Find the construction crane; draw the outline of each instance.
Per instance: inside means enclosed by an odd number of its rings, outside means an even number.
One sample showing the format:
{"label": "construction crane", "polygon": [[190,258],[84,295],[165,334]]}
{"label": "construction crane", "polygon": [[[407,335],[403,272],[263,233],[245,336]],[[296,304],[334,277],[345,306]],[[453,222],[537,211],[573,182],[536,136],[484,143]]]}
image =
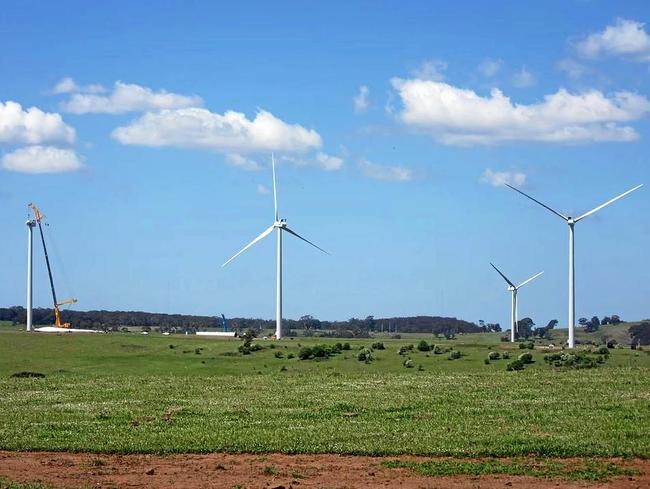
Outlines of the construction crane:
{"label": "construction crane", "polygon": [[29,205],[34,214],[35,220],[38,226],[45,257],[53,300],[55,321],[55,326],[61,328],[70,328],[70,323],[62,323],[61,316],[60,306],[77,303],[77,299],[69,299],[59,302],[57,299],[51,267],[43,232],[42,221],[46,218],[35,204],[31,203]]}

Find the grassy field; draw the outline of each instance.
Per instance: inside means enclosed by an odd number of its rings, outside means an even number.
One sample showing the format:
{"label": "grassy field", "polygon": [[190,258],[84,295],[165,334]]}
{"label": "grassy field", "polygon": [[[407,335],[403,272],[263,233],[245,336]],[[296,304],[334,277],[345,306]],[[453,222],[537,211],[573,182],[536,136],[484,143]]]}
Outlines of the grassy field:
{"label": "grassy field", "polygon": [[[614,349],[601,367],[585,370],[557,370],[543,361],[544,349],[533,350],[534,362],[521,371],[506,372],[507,359],[484,363],[489,351],[510,351],[512,359],[523,352],[499,341],[499,335],[466,335],[455,341],[435,340],[437,344],[463,352],[460,359],[450,361],[447,355],[413,351],[408,354],[415,368],[405,368],[397,349],[416,340],[383,340],[386,349],[373,351],[374,360],[367,364],[356,359],[359,347],[368,346],[375,340],[350,340],[351,349],[322,361],[297,359],[300,347],[322,343],[334,344],[336,340],[294,339],[277,343],[258,341],[265,349],[243,356],[236,351],[241,341],[191,337],[127,334],[91,335],[43,335],[4,331],[0,336],[0,450],[56,450],[133,453],[209,452],[214,451],[249,452],[456,455],[463,456],[635,456],[650,457],[650,355],[644,351]],[[46,375],[42,378],[16,378],[11,375],[25,370]]]}

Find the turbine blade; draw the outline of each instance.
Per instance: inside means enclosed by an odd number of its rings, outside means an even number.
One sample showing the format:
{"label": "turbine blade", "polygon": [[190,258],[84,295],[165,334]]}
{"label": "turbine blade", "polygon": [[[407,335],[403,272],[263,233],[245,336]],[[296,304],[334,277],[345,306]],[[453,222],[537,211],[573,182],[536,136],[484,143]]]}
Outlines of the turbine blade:
{"label": "turbine blade", "polygon": [[508,284],[514,288],[516,288],[514,284],[493,264],[491,262],[490,264],[502,277]]}
{"label": "turbine blade", "polygon": [[275,221],[278,221],[278,211],[277,194],[277,190],[275,164],[274,155],[272,152],[272,164],[273,186],[274,208]]}
{"label": "turbine blade", "polygon": [[532,197],[520,190],[506,183],[505,185],[515,191],[535,202],[565,220],[568,220],[568,217],[562,214]]}
{"label": "turbine blade", "polygon": [[281,229],[291,234],[304,241],[313,246],[324,253],[329,255],[330,253],[316,245],[310,241],[306,239],[287,227],[285,227]]}
{"label": "turbine blade", "polygon": [[582,219],[592,214],[618,200],[643,186],[643,184],[641,184],[621,194],[591,210],[575,219],[575,223]]}
{"label": "turbine blade", "polygon": [[270,234],[276,226],[272,225],[264,231],[252,241],[223,264],[222,267],[224,267],[242,253],[259,241]]}
{"label": "turbine blade", "polygon": [[543,271],[542,271],[526,280],[517,286],[517,290],[518,289],[530,282],[544,273]]}

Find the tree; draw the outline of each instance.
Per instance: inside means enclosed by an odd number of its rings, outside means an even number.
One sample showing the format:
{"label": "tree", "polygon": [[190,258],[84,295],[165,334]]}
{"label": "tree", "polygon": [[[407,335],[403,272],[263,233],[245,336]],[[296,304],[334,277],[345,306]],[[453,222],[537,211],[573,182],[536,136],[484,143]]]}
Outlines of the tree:
{"label": "tree", "polygon": [[519,320],[517,324],[518,336],[522,338],[526,338],[530,337],[533,331],[533,328],[535,324],[531,318],[527,317],[525,319]]}
{"label": "tree", "polygon": [[604,316],[601,321],[601,325],[606,325],[611,323],[611,318],[607,316]]}
{"label": "tree", "polygon": [[618,324],[622,322],[619,316],[617,315],[612,315],[610,319],[610,323],[614,325]]}
{"label": "tree", "polygon": [[585,324],[585,331],[590,332],[594,332],[598,330],[600,326],[600,322],[599,317],[595,316]]}
{"label": "tree", "polygon": [[579,318],[578,323],[583,326],[584,326],[588,323],[588,319],[583,317],[581,318]]}
{"label": "tree", "polygon": [[631,343],[634,345],[650,345],[650,322],[642,322],[642,323],[632,326],[628,330],[631,337]]}

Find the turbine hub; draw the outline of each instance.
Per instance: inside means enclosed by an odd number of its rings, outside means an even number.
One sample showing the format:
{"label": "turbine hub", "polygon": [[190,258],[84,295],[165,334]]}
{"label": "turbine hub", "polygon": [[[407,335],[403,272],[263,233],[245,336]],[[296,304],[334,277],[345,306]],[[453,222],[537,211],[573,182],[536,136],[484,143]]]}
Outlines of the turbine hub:
{"label": "turbine hub", "polygon": [[279,228],[285,228],[287,227],[287,223],[286,219],[278,219],[280,220],[276,221],[275,220],[274,227]]}

